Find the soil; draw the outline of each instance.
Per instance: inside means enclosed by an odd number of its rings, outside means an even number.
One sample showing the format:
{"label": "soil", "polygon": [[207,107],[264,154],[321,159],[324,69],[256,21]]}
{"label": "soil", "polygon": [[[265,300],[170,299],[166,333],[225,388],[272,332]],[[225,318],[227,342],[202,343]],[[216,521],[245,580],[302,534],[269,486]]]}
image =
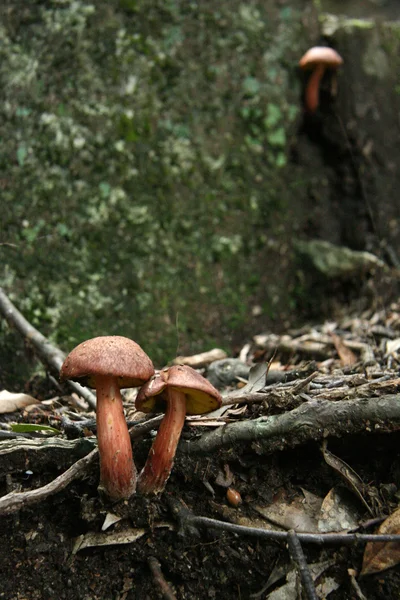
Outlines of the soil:
{"label": "soil", "polygon": [[[0,597],[9,600],[50,600],[57,598],[68,600],[144,600],[162,597],[148,564],[149,557],[158,558],[164,576],[179,599],[225,598],[230,599],[267,598],[269,593],[283,584],[291,565],[286,544],[279,542],[261,540],[208,529],[182,532],[171,508],[171,501],[183,502],[185,507],[195,515],[258,526],[260,516],[255,507],[270,505],[280,499],[294,500],[303,489],[323,499],[331,489],[342,485],[341,478],[323,461],[319,444],[311,442],[295,450],[287,450],[269,455],[258,455],[250,444],[219,451],[213,456],[194,458],[179,454],[165,491],[159,498],[149,500],[135,495],[129,502],[110,506],[97,492],[98,465],[93,465],[83,480],[73,482],[65,490],[15,514],[0,517],[0,563],[3,574]],[[395,503],[395,491],[400,488],[400,432],[379,435],[357,435],[329,441],[329,450],[349,464],[360,477],[381,492],[383,513],[390,514]],[[347,547],[303,544],[307,564],[330,560],[332,564],[321,577],[334,579],[340,587],[328,595],[331,600],[357,599],[348,574],[349,568],[360,573],[364,544]],[[25,471],[10,472],[1,482],[1,495],[12,489],[23,491],[39,487],[49,482],[62,472],[66,465],[37,463],[37,457],[26,454]],[[144,528],[144,535],[132,543],[91,547],[74,552],[77,537],[100,531],[105,515],[109,511],[122,515],[123,519],[107,531],[112,533],[129,528]],[[369,600],[400,597],[400,568],[395,568],[359,579],[361,588]],[[226,488],[216,482],[218,474],[226,474],[226,464],[233,478],[231,486],[241,494],[242,504],[235,508],[227,502]],[[135,459],[139,468],[144,464],[151,443],[148,437],[135,443]],[[270,412],[262,404],[248,405],[246,418],[254,418]],[[280,568],[280,575],[274,585],[263,592],[271,572]],[[370,516],[361,502],[356,501],[361,522],[368,522]],[[182,432],[185,438],[195,435],[189,426]]]}

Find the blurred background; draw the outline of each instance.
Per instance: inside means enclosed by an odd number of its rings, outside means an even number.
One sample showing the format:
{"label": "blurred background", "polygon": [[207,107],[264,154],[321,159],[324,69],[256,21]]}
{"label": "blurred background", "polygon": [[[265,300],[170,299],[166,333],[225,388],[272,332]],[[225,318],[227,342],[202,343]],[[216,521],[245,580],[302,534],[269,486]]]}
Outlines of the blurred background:
{"label": "blurred background", "polygon": [[[99,335],[121,334],[135,339],[160,367],[179,354],[191,354],[219,346],[233,356],[248,338],[263,331],[281,332],[314,319],[334,318],[338,311],[361,311],[372,304],[383,307],[398,295],[400,256],[400,168],[400,4],[396,1],[241,1],[119,0],[109,1],[52,0],[23,2],[3,0],[0,10],[0,206],[0,284],[29,321],[66,352],[82,340]],[[314,44],[334,47],[344,59],[336,79],[328,72],[321,81],[319,109],[311,115],[304,108],[304,90],[311,74],[299,70],[298,61]],[[0,384],[17,389],[33,368],[28,350],[4,321],[0,322]]]}

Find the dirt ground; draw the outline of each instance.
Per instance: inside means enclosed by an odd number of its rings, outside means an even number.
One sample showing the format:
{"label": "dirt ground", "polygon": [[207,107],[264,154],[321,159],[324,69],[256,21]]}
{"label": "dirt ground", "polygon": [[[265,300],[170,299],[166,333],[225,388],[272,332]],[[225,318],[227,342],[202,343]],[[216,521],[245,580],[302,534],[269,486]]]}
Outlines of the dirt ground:
{"label": "dirt ground", "polygon": [[[49,600],[55,598],[70,600],[121,600],[166,598],[187,599],[219,598],[234,599],[264,599],[283,586],[294,569],[285,542],[261,539],[203,527],[183,528],[174,507],[181,506],[191,514],[248,526],[270,528],[273,520],[262,517],[262,511],[268,507],[296,503],[304,494],[323,499],[334,489],[348,495],[357,517],[357,532],[374,533],[371,517],[384,518],[397,507],[400,487],[400,468],[399,433],[393,423],[393,431],[384,433],[367,432],[328,438],[329,451],[350,467],[366,485],[369,500],[365,505],[323,458],[320,440],[309,441],[290,449],[282,436],[282,451],[263,453],[257,442],[233,444],[203,456],[191,456],[179,451],[166,491],[156,500],[135,496],[128,502],[112,506],[98,495],[98,463],[91,465],[82,479],[73,481],[66,489],[18,512],[0,516],[0,562],[2,572],[10,575],[2,578],[0,597],[9,600]],[[314,584],[322,586],[318,596],[334,600],[400,598],[400,568],[396,566],[371,575],[360,576],[365,543],[342,546],[302,543],[307,565],[325,564]],[[44,460],[37,453],[25,451],[23,463],[0,457],[0,469],[2,473],[0,494],[38,488],[53,480],[73,462],[72,457],[54,453]],[[280,414],[303,403],[291,390],[280,405],[266,392],[264,402],[241,404],[238,413],[228,413],[230,420],[239,422]],[[67,395],[50,408],[40,405],[29,411],[2,415],[3,424],[15,421],[55,424],[61,407],[69,404]],[[365,368],[358,361],[352,368],[342,369],[331,350],[327,389],[333,389],[338,376],[347,377],[353,382],[346,393],[348,398]],[[110,512],[123,518],[95,540],[92,547],[77,546],[91,534],[100,534],[105,515]],[[171,587],[173,596],[163,595],[149,566],[150,556],[158,560],[163,576]],[[151,437],[147,435],[134,442],[135,461],[139,469],[143,466],[151,443]],[[366,385],[375,385],[375,392],[379,396],[379,385],[395,392],[399,385],[395,369],[375,383],[372,375]],[[202,435],[205,428],[186,425],[182,437],[188,444]],[[227,498],[227,485],[240,493],[242,503],[235,507]],[[46,381],[35,381],[35,389],[50,399],[55,389],[46,389]],[[127,543],[114,543],[119,532]],[[323,360],[317,367],[319,373],[327,370]],[[354,575],[360,589],[356,588],[350,574]],[[283,598],[296,597],[285,591]],[[128,541],[138,531],[138,539]],[[134,408],[128,403],[128,412]]]}
{"label": "dirt ground", "polygon": [[[149,555],[158,558],[164,575],[176,592],[177,598],[266,598],[267,594],[256,595],[264,588],[273,567],[282,566],[282,578],[290,565],[286,546],[281,543],[261,541],[220,532],[203,531],[200,537],[178,535],[177,531],[156,526],[162,522],[175,525],[167,501],[169,496],[182,500],[194,514],[222,519],[235,510],[242,517],[255,518],[254,503],[266,505],[283,492],[288,499],[302,488],[323,497],[338,481],[323,461],[317,445],[312,444],[300,450],[284,452],[273,457],[257,457],[250,451],[229,453],[228,463],[235,476],[235,486],[242,494],[243,504],[238,510],[228,507],[224,489],[214,486],[215,497],[206,488],[203,481],[212,481],[221,466],[221,458],[205,458],[196,462],[179,459],[164,496],[148,503],[137,497],[129,503],[129,522],[135,527],[145,527],[146,533],[142,538],[131,544],[89,548],[72,555],[74,539],[91,531],[100,531],[105,511],[97,499],[95,472],[83,483],[71,485],[67,490],[15,515],[0,517],[1,542],[0,557],[2,572],[14,575],[3,578],[0,597],[11,600],[56,598],[72,600],[121,599],[150,599],[160,597],[147,563]],[[334,443],[335,452],[349,460],[365,481],[373,481],[377,486],[397,480],[400,485],[399,437],[398,433],[372,439],[368,435]],[[362,564],[363,544],[352,548],[308,546],[304,548],[308,562],[333,559],[333,564],[325,574],[334,577],[341,587],[328,596],[334,600],[356,598],[347,572],[350,567],[359,573]],[[386,572],[364,578],[360,584],[368,599],[395,598],[400,597],[400,572],[397,567]],[[39,477],[16,476],[25,490],[45,480],[43,474]],[[82,514],[83,506],[89,504],[96,517],[89,523]],[[48,471],[46,481],[58,473]],[[280,578],[275,586],[283,584]]]}

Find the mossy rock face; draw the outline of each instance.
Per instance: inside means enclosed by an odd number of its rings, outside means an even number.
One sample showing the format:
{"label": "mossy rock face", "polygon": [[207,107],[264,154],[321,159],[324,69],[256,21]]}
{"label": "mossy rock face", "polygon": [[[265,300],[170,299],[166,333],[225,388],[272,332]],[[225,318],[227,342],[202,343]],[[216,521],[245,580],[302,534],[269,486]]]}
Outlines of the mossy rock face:
{"label": "mossy rock face", "polygon": [[22,12],[11,7],[1,25],[2,152],[0,157],[1,169],[3,239],[1,283],[27,317],[67,350],[81,340],[94,335],[119,333],[137,339],[160,365],[179,352],[203,350],[209,344],[228,345],[248,327],[253,304],[261,302],[263,311],[274,311],[270,293],[261,290],[268,253],[269,232],[280,225],[279,213],[287,200],[285,185],[288,137],[297,115],[300,90],[294,62],[299,37],[298,14],[290,8],[275,9],[239,2],[222,3],[134,2],[123,0],[114,3],[54,2],[26,6]]}
{"label": "mossy rock face", "polygon": [[[98,335],[122,334],[138,341],[160,367],[178,354],[196,353],[214,344],[230,350],[256,331],[306,318],[309,305],[325,306],[306,286],[306,275],[292,258],[294,239],[321,238],[340,246],[376,252],[382,237],[399,253],[399,210],[390,197],[400,184],[393,159],[398,153],[399,59],[399,35],[394,23],[357,27],[358,13],[340,23],[333,33],[322,32],[327,18],[313,2],[207,2],[159,2],[122,0],[106,3],[58,0],[46,3],[28,3],[20,11],[11,2],[0,24],[0,91],[2,234],[0,249],[0,283],[29,320],[66,351],[84,339]],[[303,79],[296,66],[301,55],[311,45],[322,41],[335,45],[344,57],[337,99],[322,95],[321,109],[313,122],[305,122],[301,104]],[[15,343],[2,321],[3,344]],[[363,59],[367,51],[379,61],[365,67]]]}

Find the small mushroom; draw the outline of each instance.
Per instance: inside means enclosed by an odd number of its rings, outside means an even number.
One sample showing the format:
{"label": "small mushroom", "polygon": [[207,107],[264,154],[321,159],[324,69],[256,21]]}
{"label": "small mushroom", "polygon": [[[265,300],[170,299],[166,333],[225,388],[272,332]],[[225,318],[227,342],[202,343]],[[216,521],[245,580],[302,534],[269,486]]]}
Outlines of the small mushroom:
{"label": "small mushroom", "polygon": [[81,343],[67,356],[61,368],[60,375],[61,380],[71,379],[96,389],[97,399],[96,415],[98,444],[100,459],[100,489],[113,500],[127,499],[136,491],[136,468],[134,464],[130,438],[124,414],[120,388],[138,387],[151,378],[154,373],[154,368],[150,359],[137,343],[125,337],[119,336],[100,336]]}
{"label": "small mushroom", "polygon": [[163,491],[173,466],[176,450],[184,423],[186,414],[194,415],[207,413],[220,407],[222,399],[220,394],[209,381],[189,366],[172,366],[156,373],[139,391],[136,401],[136,408],[146,413],[150,412],[165,411],[165,415],[161,423],[155,439],[151,448],[145,465],[138,478],[138,489],[143,495],[157,494]]}
{"label": "small mushroom", "polygon": [[305,92],[305,104],[306,108],[309,113],[314,113],[318,107],[319,103],[319,95],[320,83],[326,69],[332,69],[336,71],[339,66],[343,63],[342,57],[333,49],[329,47],[319,46],[315,46],[308,50],[303,56],[299,62],[299,66],[304,70],[312,69],[313,70],[308,81]]}

